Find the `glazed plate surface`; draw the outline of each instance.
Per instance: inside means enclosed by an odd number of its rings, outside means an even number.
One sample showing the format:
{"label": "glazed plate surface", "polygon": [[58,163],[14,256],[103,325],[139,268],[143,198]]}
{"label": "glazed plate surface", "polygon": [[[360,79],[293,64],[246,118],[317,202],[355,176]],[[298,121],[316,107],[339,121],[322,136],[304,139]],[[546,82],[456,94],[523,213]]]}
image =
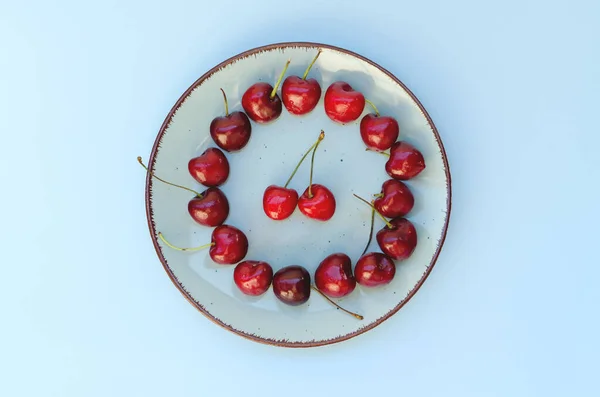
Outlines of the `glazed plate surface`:
{"label": "glazed plate surface", "polygon": [[[373,152],[367,152],[359,134],[359,120],[347,125],[336,124],[325,115],[322,98],[328,85],[342,79],[375,103],[382,114],[394,116],[400,124],[400,139],[412,144],[424,154],[427,168],[414,179],[406,182],[415,196],[415,207],[406,217],[416,226],[419,243],[410,259],[397,263],[396,277],[388,286],[371,289],[358,286],[352,294],[335,302],[365,317],[362,321],[339,311],[314,291],[307,303],[297,307],[287,306],[277,300],[271,288],[261,297],[250,298],[239,292],[232,278],[234,266],[213,264],[207,250],[195,252],[180,252],[165,246],[157,236],[160,231],[172,243],[179,246],[196,246],[210,242],[212,229],[196,224],[187,211],[187,203],[193,197],[190,193],[147,178],[146,201],[150,232],[159,258],[169,276],[188,300],[210,319],[229,330],[256,341],[290,347],[309,347],[342,341],[370,330],[399,310],[422,285],[436,261],[444,241],[450,213],[451,197],[450,171],[440,137],[432,121],[414,95],[393,75],[361,56],[339,48],[314,43],[283,43],[253,49],[223,62],[198,79],[173,107],[160,130],[148,162],[150,168],[157,176],[199,191],[205,190],[188,173],[187,162],[209,147],[216,147],[209,133],[209,125],[213,118],[225,114],[220,87],[227,93],[230,111],[241,110],[241,97],[248,87],[259,80],[274,84],[288,59],[292,61],[285,76],[302,74],[319,49],[323,51],[309,74],[321,84],[323,93],[317,107],[305,116],[292,116],[284,108],[280,118],[267,125],[252,124],[252,136],[247,146],[239,152],[226,153],[231,169],[230,177],[221,188],[230,202],[230,214],[225,223],[241,229],[249,239],[247,259],[267,261],[275,271],[287,265],[303,265],[313,274],[322,259],[335,252],[343,252],[351,257],[354,265],[360,256],[368,239],[371,216],[370,208],[353,197],[353,193],[368,198],[380,192],[382,183],[389,178],[384,169],[385,157]],[[297,210],[285,221],[273,221],[263,213],[262,196],[267,185],[284,183],[303,154],[316,140],[321,130],[326,132],[315,158],[314,182],[326,185],[335,194],[337,205],[336,213],[329,222],[310,220]],[[301,194],[308,185],[310,161],[305,161],[290,185]],[[374,237],[368,251],[379,251]],[[385,226],[381,220],[376,219],[375,232]],[[367,105],[363,114],[372,111]]]}

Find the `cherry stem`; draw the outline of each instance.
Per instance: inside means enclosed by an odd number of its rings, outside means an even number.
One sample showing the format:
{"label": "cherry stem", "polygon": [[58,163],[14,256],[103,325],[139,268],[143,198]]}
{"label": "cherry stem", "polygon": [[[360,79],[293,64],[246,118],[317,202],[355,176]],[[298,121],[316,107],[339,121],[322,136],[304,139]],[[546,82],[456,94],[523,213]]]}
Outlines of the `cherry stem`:
{"label": "cherry stem", "polygon": [[364,256],[368,249],[372,241],[373,234],[374,230],[375,208],[372,208],[371,213],[371,222],[370,227],[369,238],[367,243],[361,255],[361,257]]}
{"label": "cherry stem", "polygon": [[319,49],[317,54],[307,68],[303,75],[302,80],[306,80],[307,77],[309,72],[319,56],[322,51],[323,50]]}
{"label": "cherry stem", "polygon": [[380,193],[372,195],[377,198],[380,198],[384,196],[384,195],[383,193]]}
{"label": "cherry stem", "polygon": [[379,116],[380,116],[380,114],[377,108],[372,101],[371,101],[367,99],[365,99],[365,102],[369,104],[374,110],[376,115]]}
{"label": "cherry stem", "polygon": [[183,186],[168,182],[164,180],[153,174],[148,168],[142,161],[142,159],[139,155],[137,158],[138,161],[145,169],[151,176],[164,183],[168,185],[169,185],[183,189],[190,192],[194,194],[201,199],[202,195],[201,194],[189,188]]}
{"label": "cherry stem", "polygon": [[390,154],[386,152],[375,150],[374,150],[370,148],[366,148],[365,151],[369,151],[373,152],[386,156],[386,157],[390,157]]}
{"label": "cherry stem", "polygon": [[368,201],[361,197],[355,194],[353,194],[354,196],[365,203],[375,211],[386,224],[388,227],[389,228],[393,228],[393,225],[378,211],[376,209],[373,204],[368,202]]}
{"label": "cherry stem", "polygon": [[288,188],[287,187],[291,181],[298,170],[300,166],[310,152],[318,145],[320,141],[324,139],[324,135],[325,136],[323,131],[322,130],[320,135],[318,139],[305,153],[297,165],[284,186],[284,188]]}
{"label": "cherry stem", "polygon": [[286,71],[291,61],[291,60],[288,59],[285,66],[280,75],[270,95],[270,99],[272,99],[276,96],[277,90],[282,81]]}
{"label": "cherry stem", "polygon": [[228,103],[226,95],[223,89],[221,88],[219,89],[221,90],[223,97],[224,101],[225,113],[226,116],[229,116]]}
{"label": "cherry stem", "polygon": [[354,313],[343,308],[337,304],[331,299],[327,296],[321,291],[317,288],[311,284],[311,288],[316,291],[323,297],[332,304],[338,309],[343,311],[359,320],[363,320],[364,318],[362,315]]}
{"label": "cherry stem", "polygon": [[313,172],[314,164],[315,154],[320,143],[324,137],[324,133],[325,134],[323,130],[321,130],[320,138],[317,142],[313,150],[313,151],[311,159],[311,163],[310,174],[308,192],[308,197],[311,198],[313,197],[312,192],[312,188]]}
{"label": "cherry stem", "polygon": [[185,248],[181,248],[173,245],[164,238],[161,232],[158,232],[158,237],[169,247],[176,250],[181,251],[198,251],[212,246],[216,244],[215,243],[211,243],[207,244],[197,247]]}

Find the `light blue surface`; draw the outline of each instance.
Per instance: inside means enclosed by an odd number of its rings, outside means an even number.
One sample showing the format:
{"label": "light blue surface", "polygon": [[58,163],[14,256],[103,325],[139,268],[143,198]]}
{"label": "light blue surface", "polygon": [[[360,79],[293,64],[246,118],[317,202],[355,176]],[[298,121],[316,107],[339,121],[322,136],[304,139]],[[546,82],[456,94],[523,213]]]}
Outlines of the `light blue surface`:
{"label": "light blue surface", "polygon": [[[348,1],[245,1],[235,6],[230,2],[176,1],[106,1],[96,2],[3,1],[0,6],[0,115],[2,120],[0,238],[3,253],[0,280],[0,395],[5,396],[402,396],[598,396],[600,237],[599,97],[600,93],[600,1],[579,1],[367,1],[359,7]],[[431,276],[412,301],[395,316],[371,332],[344,343],[319,349],[289,350],[251,343],[212,324],[183,299],[160,266],[148,235],[143,200],[144,174],[134,158],[148,155],[160,124],[176,99],[197,77],[222,60],[257,45],[296,40],[323,42],[351,49],[382,65],[403,80],[428,109],[444,140],[453,176],[453,209],[447,243]]]}

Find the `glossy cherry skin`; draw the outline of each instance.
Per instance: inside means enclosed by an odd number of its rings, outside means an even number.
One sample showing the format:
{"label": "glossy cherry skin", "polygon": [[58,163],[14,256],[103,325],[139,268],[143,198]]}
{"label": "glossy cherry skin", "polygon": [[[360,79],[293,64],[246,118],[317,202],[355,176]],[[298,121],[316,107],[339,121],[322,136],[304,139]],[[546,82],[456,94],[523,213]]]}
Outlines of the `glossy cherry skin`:
{"label": "glossy cherry skin", "polygon": [[254,84],[248,88],[242,97],[242,106],[250,119],[258,123],[267,123],[276,119],[281,115],[282,109],[282,103],[280,97],[276,94],[273,98],[269,98],[273,88],[270,84],[262,82]]}
{"label": "glossy cherry skin", "polygon": [[332,192],[324,186],[319,184],[312,184],[311,192],[313,197],[309,197],[309,188],[307,188],[298,200],[298,208],[304,215],[310,218],[323,221],[326,221],[332,218],[335,212],[336,206],[336,201]]}
{"label": "glossy cherry skin", "polygon": [[233,152],[238,151],[245,147],[250,139],[252,130],[250,121],[248,117],[244,112],[237,111],[229,114],[229,115],[217,117],[211,121],[209,130],[213,141],[222,149],[228,152]]}
{"label": "glossy cherry skin", "polygon": [[209,188],[201,193],[201,197],[196,197],[190,200],[188,204],[188,211],[194,220],[201,225],[212,227],[220,225],[226,220],[229,214],[229,205],[228,200],[223,192],[218,188]]}
{"label": "glossy cherry skin", "polygon": [[191,159],[188,163],[188,170],[192,177],[198,182],[208,187],[216,187],[222,185],[228,178],[230,170],[229,162],[223,152],[217,148],[208,148],[199,156]]}
{"label": "glossy cherry skin", "polygon": [[325,111],[328,117],[335,122],[340,123],[348,123],[357,120],[363,112],[365,105],[365,99],[362,93],[353,89],[348,83],[342,81],[338,81],[331,84],[326,91],[324,99],[324,105]]}
{"label": "glossy cherry skin", "polygon": [[213,261],[218,264],[229,265],[237,263],[244,259],[248,250],[248,240],[245,234],[236,227],[228,225],[222,225],[215,228],[212,233],[211,243],[214,243],[209,250],[209,254]]}
{"label": "glossy cherry skin", "polygon": [[376,239],[380,248],[386,255],[395,260],[403,260],[408,258],[412,255],[417,244],[417,233],[413,224],[409,220],[399,217],[391,220],[392,228],[386,226],[377,232]]}
{"label": "glossy cherry skin", "polygon": [[369,149],[383,151],[391,148],[398,138],[399,134],[399,126],[397,121],[393,117],[387,116],[378,116],[374,113],[370,113],[361,118],[360,129],[360,134],[363,141]]}
{"label": "glossy cherry skin", "polygon": [[406,184],[398,180],[393,179],[389,179],[382,184],[381,196],[374,200],[374,207],[385,217],[392,218],[404,216],[410,212],[414,206],[414,196]]}
{"label": "glossy cherry skin", "polygon": [[390,153],[390,157],[385,165],[385,169],[389,176],[395,179],[402,180],[408,180],[413,178],[422,172],[426,167],[424,158],[421,152],[417,150],[414,146],[406,142],[398,141],[391,146]]}
{"label": "glossy cherry skin", "polygon": [[282,220],[287,218],[292,215],[298,204],[298,194],[296,190],[274,185],[270,185],[265,190],[263,197],[263,210],[268,217],[275,220]]}
{"label": "glossy cherry skin", "polygon": [[284,81],[282,85],[282,94],[281,96],[283,104],[289,113],[296,115],[303,115],[309,113],[315,108],[319,101],[322,93],[319,83],[313,78],[304,80],[298,76],[289,76]]}
{"label": "glossy cherry skin", "polygon": [[293,306],[297,306],[307,302],[310,296],[311,288],[311,277],[309,273],[303,266],[291,265],[278,270],[273,277],[273,291],[276,297],[283,303]]}
{"label": "glossy cherry skin", "polygon": [[356,281],[352,271],[352,266],[351,259],[345,253],[334,253],[325,258],[316,269],[315,274],[315,284],[318,289],[326,295],[333,298],[341,298],[353,292],[356,286]]}
{"label": "glossy cherry skin", "polygon": [[382,253],[376,252],[372,252],[364,255],[357,262],[354,273],[357,283],[366,287],[374,287],[384,285],[390,283],[394,278],[396,271],[395,263],[389,257]]}
{"label": "glossy cherry skin", "polygon": [[234,282],[241,292],[250,296],[258,296],[264,294],[269,288],[272,282],[273,276],[273,271],[271,266],[267,263],[262,261],[247,260],[236,264],[233,275]]}

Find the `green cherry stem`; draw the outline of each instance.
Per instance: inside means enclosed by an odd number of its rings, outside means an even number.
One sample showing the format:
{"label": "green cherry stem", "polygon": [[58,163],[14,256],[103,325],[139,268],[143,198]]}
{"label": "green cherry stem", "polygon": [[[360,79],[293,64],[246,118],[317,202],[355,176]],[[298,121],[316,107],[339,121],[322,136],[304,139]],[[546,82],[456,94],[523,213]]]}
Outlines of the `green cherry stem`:
{"label": "green cherry stem", "polygon": [[183,186],[168,182],[164,180],[153,174],[143,162],[141,156],[138,156],[137,159],[138,161],[145,169],[151,176],[164,183],[168,185],[180,188],[190,192],[194,194],[198,197],[201,198],[202,196],[203,195],[189,188]]}
{"label": "green cherry stem", "polygon": [[369,151],[373,152],[386,156],[386,157],[390,157],[390,154],[386,152],[375,150],[374,150],[370,148],[366,148],[365,151]]}
{"label": "green cherry stem", "polygon": [[371,101],[367,99],[365,99],[366,104],[367,103],[374,109],[376,116],[380,116],[380,114],[377,108],[372,101]]}
{"label": "green cherry stem", "polygon": [[225,116],[229,116],[228,103],[226,95],[223,89],[221,87],[220,89],[221,91],[223,96],[224,102],[225,112]]}
{"label": "green cherry stem", "polygon": [[319,49],[318,52],[309,65],[303,75],[302,80],[306,80],[307,77],[309,72],[319,56],[322,51],[323,50]]}
{"label": "green cherry stem", "polygon": [[286,71],[291,61],[291,60],[288,59],[285,66],[280,75],[270,95],[270,99],[272,99],[276,96],[277,92],[277,90],[282,81]]}
{"label": "green cherry stem", "polygon": [[302,163],[308,155],[319,143],[319,142],[323,140],[325,135],[323,130],[321,132],[318,139],[305,153],[295,168],[284,186],[284,188],[288,188],[287,187],[295,175],[299,168]]}
{"label": "green cherry stem", "polygon": [[320,138],[317,142],[313,150],[312,156],[311,159],[311,163],[310,174],[308,192],[308,197],[311,198],[313,197],[312,192],[312,188],[313,174],[314,164],[315,154],[319,145],[322,140],[321,136],[322,137],[324,138],[324,134],[325,134],[323,130],[321,130],[321,133]]}
{"label": "green cherry stem", "polygon": [[393,228],[393,226],[380,212],[375,209],[374,205],[363,198],[355,194],[353,194],[354,196],[365,203],[375,211],[386,224],[388,228]]}
{"label": "green cherry stem", "polygon": [[196,247],[186,248],[182,248],[175,246],[166,240],[163,236],[161,232],[158,232],[158,237],[169,247],[176,250],[181,251],[187,251],[185,252],[192,251],[198,251],[212,246],[216,244],[215,243],[211,243]]}
{"label": "green cherry stem", "polygon": [[367,243],[361,255],[361,257],[364,256],[368,249],[372,241],[372,240],[374,229],[375,210],[374,206],[371,210],[371,222],[370,227],[369,238]]}
{"label": "green cherry stem", "polygon": [[327,296],[321,291],[317,288],[311,284],[311,288],[317,292],[324,298],[338,309],[343,311],[359,320],[363,320],[364,318],[362,315],[354,313],[350,311],[343,308],[337,304],[331,299]]}

